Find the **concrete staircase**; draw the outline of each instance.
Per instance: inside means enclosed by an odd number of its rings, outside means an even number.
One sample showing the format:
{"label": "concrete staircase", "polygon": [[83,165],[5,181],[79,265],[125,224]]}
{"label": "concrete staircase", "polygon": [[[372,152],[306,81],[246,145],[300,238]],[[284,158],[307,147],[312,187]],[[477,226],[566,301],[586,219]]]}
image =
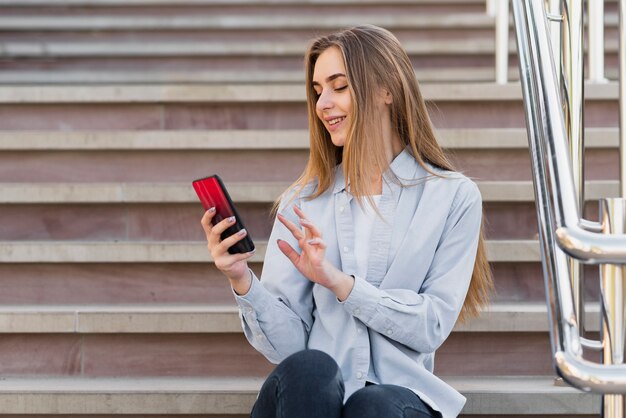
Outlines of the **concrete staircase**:
{"label": "concrete staircase", "polygon": [[[442,143],[460,169],[477,181],[484,196],[489,254],[498,288],[492,305],[480,318],[458,327],[437,354],[436,372],[468,397],[464,417],[590,416],[599,414],[599,397],[553,384],[530,169],[519,84],[493,85],[493,20],[485,15],[483,0],[304,1],[299,0],[0,0],[0,334],[0,416],[48,417],[73,416],[190,417],[239,418],[248,413],[263,379],[273,367],[245,342],[227,282],[210,262],[199,221],[203,211],[189,183],[196,178],[218,172],[225,180],[258,247],[252,266],[259,274],[271,225],[268,215],[271,202],[301,171],[308,156],[302,62],[307,38],[357,23],[376,23],[391,29],[403,41],[413,60]],[[617,195],[617,90],[615,82],[587,86],[587,199]],[[616,74],[616,32],[615,3],[607,2],[607,74]],[[598,331],[598,306],[591,302],[587,325],[592,334]],[[597,296],[597,272],[587,269],[589,301]],[[587,217],[596,217],[596,205],[589,203]],[[512,53],[511,74],[517,74]]]}

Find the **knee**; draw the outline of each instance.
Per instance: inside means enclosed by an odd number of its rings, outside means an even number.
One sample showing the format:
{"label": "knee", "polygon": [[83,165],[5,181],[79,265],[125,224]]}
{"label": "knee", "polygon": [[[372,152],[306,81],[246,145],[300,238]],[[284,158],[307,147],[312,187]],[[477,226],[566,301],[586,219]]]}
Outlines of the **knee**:
{"label": "knee", "polygon": [[388,397],[384,390],[378,385],[371,385],[363,388],[352,394],[346,402],[343,412],[342,418],[377,418],[388,415]]}
{"label": "knee", "polygon": [[278,372],[285,375],[310,379],[316,377],[327,382],[334,379],[341,378],[339,367],[332,357],[322,351],[316,350],[303,350],[291,355],[281,362],[277,368]]}

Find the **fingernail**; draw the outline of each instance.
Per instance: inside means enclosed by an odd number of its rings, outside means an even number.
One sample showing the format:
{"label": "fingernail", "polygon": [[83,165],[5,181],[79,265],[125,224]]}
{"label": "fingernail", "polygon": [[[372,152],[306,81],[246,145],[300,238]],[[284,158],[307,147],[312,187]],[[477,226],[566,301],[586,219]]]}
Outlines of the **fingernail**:
{"label": "fingernail", "polygon": [[237,234],[241,236],[245,235],[247,231],[245,230],[247,229],[243,229],[237,232]]}
{"label": "fingernail", "polygon": [[232,216],[228,218],[228,222],[230,223],[234,223],[235,221],[235,216]]}
{"label": "fingernail", "polygon": [[306,242],[311,245],[316,243],[316,240],[315,239],[311,239]]}
{"label": "fingernail", "polygon": [[209,214],[210,213],[214,213],[215,211],[215,207],[210,207],[212,208],[208,209]]}

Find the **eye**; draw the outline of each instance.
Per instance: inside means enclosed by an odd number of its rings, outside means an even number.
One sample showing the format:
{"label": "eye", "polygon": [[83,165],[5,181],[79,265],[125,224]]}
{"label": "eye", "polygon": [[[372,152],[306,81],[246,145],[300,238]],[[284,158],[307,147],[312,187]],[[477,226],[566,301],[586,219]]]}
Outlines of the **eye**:
{"label": "eye", "polygon": [[348,86],[347,85],[345,86],[334,89],[337,91],[345,91],[343,90],[347,89]]}

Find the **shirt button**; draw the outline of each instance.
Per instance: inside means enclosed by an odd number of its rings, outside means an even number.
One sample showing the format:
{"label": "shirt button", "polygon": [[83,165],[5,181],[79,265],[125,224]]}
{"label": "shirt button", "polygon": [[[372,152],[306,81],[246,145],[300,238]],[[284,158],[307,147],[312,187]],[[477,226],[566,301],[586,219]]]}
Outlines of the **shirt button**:
{"label": "shirt button", "polygon": [[393,330],[391,329],[389,329],[386,331],[387,335],[391,335],[393,334]]}
{"label": "shirt button", "polygon": [[362,329],[360,328],[358,328],[357,331],[358,334],[361,334],[362,333]]}
{"label": "shirt button", "polygon": [[357,379],[362,379],[363,377],[363,373],[359,372],[356,374]]}
{"label": "shirt button", "polygon": [[359,315],[360,314],[360,310],[361,309],[357,308],[352,312],[356,315]]}
{"label": "shirt button", "polygon": [[343,246],[343,251],[346,252],[350,251],[349,250],[349,247],[345,246],[344,248]]}
{"label": "shirt button", "polygon": [[344,212],[345,208],[344,206],[341,206],[339,209],[340,212]]}

